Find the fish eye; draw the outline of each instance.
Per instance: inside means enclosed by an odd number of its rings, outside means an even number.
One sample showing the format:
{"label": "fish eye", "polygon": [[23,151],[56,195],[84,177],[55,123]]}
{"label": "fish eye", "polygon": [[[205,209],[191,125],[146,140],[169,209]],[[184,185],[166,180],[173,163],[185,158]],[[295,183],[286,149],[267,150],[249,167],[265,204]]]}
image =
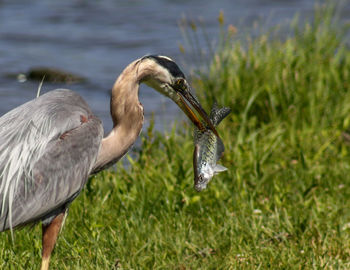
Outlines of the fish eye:
{"label": "fish eye", "polygon": [[203,174],[200,174],[198,177],[198,181],[201,185],[204,181],[205,183],[205,179],[203,175]]}

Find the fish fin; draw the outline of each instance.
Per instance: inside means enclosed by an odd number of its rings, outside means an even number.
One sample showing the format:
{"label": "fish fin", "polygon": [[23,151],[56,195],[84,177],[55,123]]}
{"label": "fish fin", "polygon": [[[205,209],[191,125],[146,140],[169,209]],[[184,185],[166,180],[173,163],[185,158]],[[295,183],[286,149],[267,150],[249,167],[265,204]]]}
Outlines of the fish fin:
{"label": "fish fin", "polygon": [[216,152],[217,158],[218,160],[222,158],[224,154],[225,148],[223,143],[221,139],[219,138],[217,138],[217,143]]}
{"label": "fish fin", "polygon": [[217,173],[222,172],[227,170],[227,168],[219,164],[216,164],[215,168],[214,169],[214,173]]}

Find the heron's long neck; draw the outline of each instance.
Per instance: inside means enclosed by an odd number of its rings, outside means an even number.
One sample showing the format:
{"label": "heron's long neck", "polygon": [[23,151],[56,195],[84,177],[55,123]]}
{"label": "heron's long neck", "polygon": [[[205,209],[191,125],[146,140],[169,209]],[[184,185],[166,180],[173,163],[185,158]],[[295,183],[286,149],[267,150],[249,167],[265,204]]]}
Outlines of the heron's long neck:
{"label": "heron's long neck", "polygon": [[94,172],[99,171],[111,165],[120,159],[134,143],[141,131],[143,122],[143,108],[138,98],[139,83],[144,76],[137,66],[137,61],[135,61],[126,68],[116,81],[113,87],[111,97],[110,106],[114,127],[107,137],[102,140],[101,148],[95,165],[93,170]]}

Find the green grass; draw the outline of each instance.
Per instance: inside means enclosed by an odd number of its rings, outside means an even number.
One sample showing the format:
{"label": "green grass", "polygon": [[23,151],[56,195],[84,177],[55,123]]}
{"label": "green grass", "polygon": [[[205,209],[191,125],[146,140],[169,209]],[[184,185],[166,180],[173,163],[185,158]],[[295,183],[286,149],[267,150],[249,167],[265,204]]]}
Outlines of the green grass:
{"label": "green grass", "polygon": [[[73,203],[51,261],[51,269],[350,269],[350,60],[350,53],[345,38],[348,33],[341,24],[336,22],[331,8],[315,10],[315,17],[301,26],[292,26],[295,32],[282,41],[267,34],[244,42],[237,40],[233,34],[223,31],[223,42],[210,65],[208,73],[200,74],[193,83],[202,102],[208,111],[215,98],[220,105],[230,106],[233,112],[218,128],[227,148],[222,163],[230,170],[214,177],[207,190],[198,193],[193,190],[192,145],[191,126],[185,123],[186,131],[181,133],[182,123],[166,135],[155,132],[151,128],[143,134],[142,148],[127,170],[118,164],[117,173],[103,172],[92,178],[82,193]],[[0,269],[37,269],[41,259],[41,226],[16,231],[14,245],[9,232],[0,234]]]}

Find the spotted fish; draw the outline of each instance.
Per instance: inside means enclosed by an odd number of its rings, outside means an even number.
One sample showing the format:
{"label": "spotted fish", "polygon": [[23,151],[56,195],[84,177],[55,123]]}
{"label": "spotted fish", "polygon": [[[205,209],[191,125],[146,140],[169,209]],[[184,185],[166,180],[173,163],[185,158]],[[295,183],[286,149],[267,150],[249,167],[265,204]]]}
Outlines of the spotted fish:
{"label": "spotted fish", "polygon": [[[225,149],[222,141],[219,137],[215,135],[213,131],[206,126],[204,130],[200,130],[197,128],[195,128],[194,133],[194,143],[195,147],[193,155],[194,177],[194,186],[195,190],[200,191],[206,189],[207,185],[210,181],[213,176],[217,173],[228,170],[224,166],[217,164],[218,161],[222,156]],[[231,109],[227,107],[219,108],[215,102],[209,116],[214,126],[217,126],[231,111]]]}

